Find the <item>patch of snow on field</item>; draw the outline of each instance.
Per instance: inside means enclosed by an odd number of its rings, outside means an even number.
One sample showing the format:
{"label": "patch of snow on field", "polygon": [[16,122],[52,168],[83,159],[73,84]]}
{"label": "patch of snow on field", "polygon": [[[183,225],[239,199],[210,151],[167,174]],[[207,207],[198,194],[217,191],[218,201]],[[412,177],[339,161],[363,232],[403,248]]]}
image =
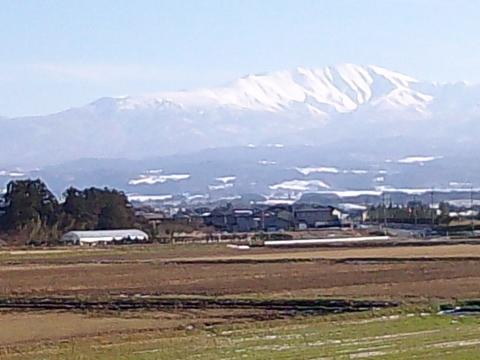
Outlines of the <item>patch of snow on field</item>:
{"label": "patch of snow on field", "polygon": [[306,176],[307,176],[313,173],[333,173],[335,174],[339,172],[338,168],[332,167],[297,167],[296,170]]}
{"label": "patch of snow on field", "polygon": [[[454,199],[452,200],[448,200],[447,202],[451,205],[459,207],[469,207],[470,205],[479,206],[480,206],[480,200],[475,199],[469,200],[471,199]],[[1,194],[1,190],[0,192]]]}
{"label": "patch of snow on field", "polygon": [[340,208],[347,211],[350,210],[366,210],[367,208],[366,206],[350,203],[339,203],[338,206]]}
{"label": "patch of snow on field", "polygon": [[375,196],[380,196],[383,192],[379,190],[336,190],[332,191],[325,191],[320,193],[329,194],[334,194],[340,197],[355,197],[364,195]]}
{"label": "patch of snow on field", "polygon": [[358,169],[355,169],[351,170],[346,170],[348,174],[349,173],[350,173],[358,175],[366,174],[369,172],[366,170]]}
{"label": "patch of snow on field", "polygon": [[229,188],[231,188],[235,185],[232,183],[221,183],[223,184],[215,185],[210,185],[208,186],[209,190],[214,191],[221,190]]}
{"label": "patch of snow on field", "polygon": [[[431,192],[432,190],[431,188],[397,188],[386,186],[376,186],[375,189],[342,190],[334,190],[318,191],[319,194],[334,194],[342,198],[349,197],[356,197],[364,195],[371,196],[379,196],[383,193],[395,192],[404,193],[410,195],[420,195]],[[463,189],[447,188],[439,189],[437,188],[433,191],[438,192],[464,192],[468,189]],[[475,188],[474,191],[478,191]],[[470,189],[467,190],[470,191]]]}
{"label": "patch of snow on field", "polygon": [[479,212],[474,210],[465,210],[467,211],[453,212],[449,212],[449,217],[453,218],[456,217],[474,217],[478,216]]}
{"label": "patch of snow on field", "polygon": [[432,161],[443,158],[441,157],[443,156],[410,156],[398,160],[397,162],[403,164],[423,164],[423,163]]}
{"label": "patch of snow on field", "polygon": [[4,170],[0,170],[0,176],[11,177],[22,177],[26,175],[25,173],[17,171],[11,171],[11,172]]}
{"label": "patch of snow on field", "polygon": [[127,183],[130,185],[140,185],[144,184],[151,185],[159,183],[160,184],[164,183],[168,181],[178,181],[185,180],[190,178],[190,174],[169,174],[167,175],[140,175],[137,179],[132,179]]}
{"label": "patch of snow on field", "polygon": [[366,352],[362,352],[351,354],[350,354],[349,358],[352,359],[368,358],[376,356],[382,356],[387,355],[387,352],[383,351],[364,351]]}
{"label": "patch of snow on field", "polygon": [[127,195],[128,199],[131,201],[145,202],[148,201],[163,201],[170,200],[174,197],[171,195]]}
{"label": "patch of snow on field", "polygon": [[266,199],[268,200],[257,202],[255,203],[260,204],[273,206],[276,205],[290,205],[296,202],[298,200],[296,199]]}
{"label": "patch of snow on field", "polygon": [[431,189],[425,188],[396,188],[388,186],[379,186],[375,188],[383,192],[397,192],[404,193],[410,195],[421,195],[426,193],[431,192]]}
{"label": "patch of snow on field", "polygon": [[474,340],[462,340],[446,342],[425,345],[429,348],[450,348],[465,347],[476,346],[480,344],[480,340],[476,339],[472,339]]}
{"label": "patch of snow on field", "polygon": [[467,182],[457,182],[451,181],[453,182],[449,182],[449,186],[458,188],[462,188],[471,187],[472,185],[471,183]]}
{"label": "patch of snow on field", "polygon": [[236,180],[236,176],[225,176],[223,177],[218,177],[214,180],[216,180],[225,184],[228,183],[232,182]]}
{"label": "patch of snow on field", "polygon": [[238,195],[233,195],[235,196],[231,196],[221,197],[217,199],[219,200],[230,201],[242,199],[242,196]]}
{"label": "patch of snow on field", "polygon": [[276,143],[274,144],[268,144],[267,147],[279,148],[283,148],[285,146],[282,144]]}
{"label": "patch of snow on field", "polygon": [[324,182],[320,180],[288,180],[290,181],[285,181],[281,183],[275,184],[270,186],[270,189],[275,190],[282,190],[303,191],[313,191],[321,189],[328,189],[331,187]]}
{"label": "patch of snow on field", "polygon": [[193,194],[195,195],[184,194],[184,196],[186,196],[187,201],[191,202],[194,201],[199,201],[208,200],[209,198],[209,196],[205,194]]}
{"label": "patch of snow on field", "polygon": [[258,164],[263,165],[275,165],[278,164],[274,161],[264,160],[260,160],[259,159]]}

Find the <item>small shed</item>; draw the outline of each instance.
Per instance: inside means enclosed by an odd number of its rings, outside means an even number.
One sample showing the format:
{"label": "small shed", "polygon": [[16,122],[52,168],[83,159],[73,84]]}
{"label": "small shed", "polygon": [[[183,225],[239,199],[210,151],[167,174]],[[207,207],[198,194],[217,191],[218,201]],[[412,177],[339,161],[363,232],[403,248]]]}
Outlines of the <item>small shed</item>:
{"label": "small shed", "polygon": [[72,231],[65,233],[59,241],[65,244],[80,245],[112,244],[117,243],[146,242],[149,238],[145,232],[135,229],[122,229],[118,230],[104,230],[82,231]]}

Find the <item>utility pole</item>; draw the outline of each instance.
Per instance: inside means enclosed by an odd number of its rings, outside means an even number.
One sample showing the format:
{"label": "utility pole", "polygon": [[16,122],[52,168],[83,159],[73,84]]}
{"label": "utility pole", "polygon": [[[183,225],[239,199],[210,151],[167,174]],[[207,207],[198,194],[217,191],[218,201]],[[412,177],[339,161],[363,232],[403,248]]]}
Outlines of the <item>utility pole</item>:
{"label": "utility pole", "polygon": [[384,225],[384,230],[386,236],[387,233],[387,220],[386,207],[386,203],[385,194],[383,191],[382,195],[383,205]]}
{"label": "utility pole", "polygon": [[432,187],[431,192],[431,219],[432,231],[435,221],[435,217],[434,200],[434,190]]}
{"label": "utility pole", "polygon": [[414,201],[413,199],[413,205],[414,219],[414,223],[416,227],[418,221],[417,218],[417,199],[416,201],[417,196],[415,193],[413,196]]}
{"label": "utility pole", "polygon": [[471,224],[472,236],[476,235],[475,234],[474,218],[473,213],[474,215],[473,202],[473,187],[471,184],[470,191],[470,212]]}

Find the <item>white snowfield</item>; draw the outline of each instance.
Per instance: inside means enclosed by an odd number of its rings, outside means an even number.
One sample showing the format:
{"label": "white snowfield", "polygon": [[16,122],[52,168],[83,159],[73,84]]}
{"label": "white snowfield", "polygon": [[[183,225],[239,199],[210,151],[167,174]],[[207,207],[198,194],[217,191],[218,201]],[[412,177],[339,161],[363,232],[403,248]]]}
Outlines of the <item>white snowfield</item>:
{"label": "white snowfield", "polygon": [[278,199],[272,198],[264,201],[256,202],[257,204],[270,205],[268,206],[281,205],[290,205],[294,203],[298,200],[297,198],[289,199],[283,199],[285,198]]}
{"label": "white snowfield", "polygon": [[276,144],[267,144],[267,147],[276,148],[284,148],[284,144],[274,143]]}
{"label": "white snowfield", "polygon": [[208,187],[210,191],[224,190],[225,189],[232,188],[234,187],[234,183],[222,183],[218,185],[209,185]]}
{"label": "white snowfield", "polygon": [[457,188],[470,188],[472,185],[472,183],[468,182],[463,182],[451,181],[450,183],[449,181],[449,186]]}
{"label": "white snowfield", "polygon": [[258,164],[263,165],[275,165],[278,163],[275,161],[264,160],[260,160],[259,159]]}
{"label": "white snowfield", "polygon": [[178,181],[185,180],[190,178],[190,174],[186,174],[152,175],[145,175],[141,174],[138,178],[132,179],[127,183],[130,185],[151,185],[159,183],[161,184],[170,181]]}
{"label": "white snowfield", "polygon": [[339,190],[325,191],[321,191],[318,193],[325,194],[334,194],[342,198],[345,197],[355,197],[364,195],[379,196],[383,193],[382,192],[381,190],[374,190],[366,189],[364,190]]}
{"label": "white snowfield", "polygon": [[360,210],[362,211],[367,209],[367,206],[357,204],[349,203],[339,203],[338,206],[340,209],[348,211],[349,210]]}
{"label": "white snowfield", "polygon": [[344,170],[344,173],[349,173],[353,174],[360,175],[368,174],[368,171],[367,170],[359,169],[355,169],[351,170]]}
{"label": "white snowfield", "polygon": [[218,177],[214,179],[225,184],[228,183],[232,182],[236,180],[236,176],[226,176],[222,177]]}
{"label": "white snowfield", "polygon": [[26,175],[25,173],[16,171],[12,171],[0,170],[0,176],[9,177],[22,177]]}
{"label": "white snowfield", "polygon": [[340,172],[337,168],[333,167],[297,167],[296,170],[306,176],[307,176],[313,173],[331,173],[336,174]]}
{"label": "white snowfield", "polygon": [[376,186],[375,189],[340,190],[328,190],[318,191],[315,193],[322,194],[334,194],[342,198],[349,197],[356,197],[364,195],[379,196],[385,193],[398,192],[410,195],[420,195],[432,192],[432,191],[445,193],[452,192],[462,193],[460,192],[480,191],[480,188],[457,188],[453,187],[443,188],[397,188],[389,186]]}
{"label": "white snowfield", "polygon": [[398,160],[398,163],[407,164],[421,163],[430,162],[438,159],[442,159],[444,157],[440,156],[410,156]]}
{"label": "white snowfield", "polygon": [[320,180],[289,180],[281,183],[275,184],[270,186],[270,190],[280,190],[303,191],[313,191],[321,189],[327,189],[331,187],[324,182]]}
{"label": "white snowfield", "polygon": [[173,195],[167,194],[169,195],[137,195],[131,194],[127,196],[130,202],[131,201],[143,202],[152,201],[164,201],[171,200],[173,199]]}

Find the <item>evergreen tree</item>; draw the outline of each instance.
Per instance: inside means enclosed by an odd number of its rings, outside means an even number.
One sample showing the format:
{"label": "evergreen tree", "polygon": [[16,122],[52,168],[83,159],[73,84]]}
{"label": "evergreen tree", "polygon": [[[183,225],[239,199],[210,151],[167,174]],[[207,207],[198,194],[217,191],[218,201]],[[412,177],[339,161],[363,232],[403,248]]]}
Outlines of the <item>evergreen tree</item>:
{"label": "evergreen tree", "polygon": [[59,216],[59,205],[57,200],[42,181],[38,180],[19,180],[8,183],[4,199],[5,205],[4,210],[4,214],[1,219],[1,225],[2,229],[8,232],[15,232],[21,235],[28,242],[32,240],[43,242],[49,242],[52,238],[56,238],[59,236],[57,223]]}
{"label": "evergreen tree", "polygon": [[71,187],[64,192],[65,202],[60,205],[54,195],[50,192],[45,184],[39,180],[11,181],[7,186],[7,190],[4,196],[4,204],[0,218],[0,229],[9,233],[17,238],[23,239],[28,243],[32,241],[49,242],[59,239],[63,233],[72,230],[85,230],[131,228],[135,226],[135,217],[134,212],[125,194],[116,190],[92,188],[81,190]]}

